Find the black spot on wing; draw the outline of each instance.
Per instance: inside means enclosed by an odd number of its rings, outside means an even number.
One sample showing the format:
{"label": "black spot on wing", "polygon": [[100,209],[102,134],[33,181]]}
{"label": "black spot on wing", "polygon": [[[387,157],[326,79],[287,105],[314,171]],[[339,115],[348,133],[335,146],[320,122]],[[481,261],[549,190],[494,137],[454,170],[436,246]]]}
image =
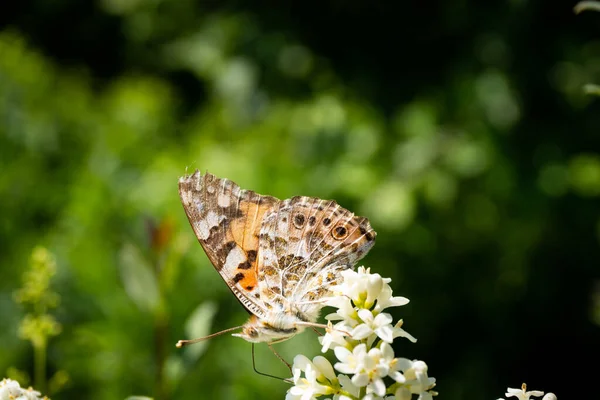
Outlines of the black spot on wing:
{"label": "black spot on wing", "polygon": [[252,266],[250,262],[248,261],[244,261],[246,262],[243,262],[238,265],[238,269],[246,270],[251,268]]}
{"label": "black spot on wing", "polygon": [[244,279],[244,274],[240,272],[241,273],[237,273],[232,279],[234,283],[237,283],[243,279]]}
{"label": "black spot on wing", "polygon": [[296,228],[301,229],[304,225],[305,221],[305,217],[303,214],[299,213],[294,216],[294,226],[295,224]]}

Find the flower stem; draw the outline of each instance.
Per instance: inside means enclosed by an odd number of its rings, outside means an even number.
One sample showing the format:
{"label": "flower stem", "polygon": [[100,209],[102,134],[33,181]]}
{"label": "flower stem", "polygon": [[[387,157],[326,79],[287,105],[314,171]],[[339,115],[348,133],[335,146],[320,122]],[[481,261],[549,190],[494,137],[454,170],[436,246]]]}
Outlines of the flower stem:
{"label": "flower stem", "polygon": [[360,389],[360,393],[359,398],[361,399],[365,397],[366,395],[366,387],[361,387]]}
{"label": "flower stem", "polygon": [[41,338],[40,340],[33,342],[34,356],[34,380],[36,388],[42,392],[46,392],[46,353],[47,345],[45,338]]}

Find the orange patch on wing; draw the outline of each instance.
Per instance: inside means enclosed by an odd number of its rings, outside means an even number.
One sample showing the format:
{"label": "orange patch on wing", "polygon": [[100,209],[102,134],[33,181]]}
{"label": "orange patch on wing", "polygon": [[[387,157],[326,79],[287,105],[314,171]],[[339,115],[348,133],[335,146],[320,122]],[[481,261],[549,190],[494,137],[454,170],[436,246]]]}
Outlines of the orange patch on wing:
{"label": "orange patch on wing", "polygon": [[272,202],[264,202],[260,204],[250,201],[240,201],[240,209],[244,217],[234,220],[231,226],[235,240],[241,247],[248,249],[253,249],[258,247],[258,236],[260,232],[260,225],[266,212],[270,210],[273,205]]}
{"label": "orange patch on wing", "polygon": [[272,206],[272,202],[265,202],[259,205],[255,202],[249,201],[241,201],[239,209],[240,209],[244,217],[235,219],[231,224],[231,228],[234,239],[245,251],[258,248],[258,239],[262,222],[264,215]]}
{"label": "orange patch on wing", "polygon": [[245,232],[246,216],[245,214],[243,218],[234,219],[230,223],[230,227],[231,231],[230,231],[234,241],[241,247],[244,242],[245,237],[246,233]]}
{"label": "orange patch on wing", "polygon": [[[239,283],[243,288],[254,287],[257,283],[257,255],[259,244],[259,236],[262,222],[264,215],[272,206],[271,202],[259,204],[251,201],[241,201],[240,208],[243,214],[243,218],[238,218],[232,221],[230,226],[233,239],[246,253],[251,267],[243,270],[238,269],[238,272],[244,272],[245,278]],[[253,257],[249,256],[253,252]]]}
{"label": "orange patch on wing", "polygon": [[245,290],[250,291],[251,291],[255,288],[257,284],[257,279],[256,272],[255,270],[252,270],[248,271],[244,271],[244,278],[237,283]]}
{"label": "orange patch on wing", "polygon": [[230,228],[230,235],[235,242],[240,246],[247,256],[247,262],[250,264],[248,268],[236,268],[236,274],[242,273],[244,277],[236,283],[243,289],[247,291],[251,291],[255,289],[258,283],[257,275],[258,271],[257,265],[258,259],[259,236],[261,225],[264,215],[272,206],[271,202],[260,204],[260,207],[257,203],[250,201],[241,201],[239,208],[244,216],[237,218],[231,221]]}

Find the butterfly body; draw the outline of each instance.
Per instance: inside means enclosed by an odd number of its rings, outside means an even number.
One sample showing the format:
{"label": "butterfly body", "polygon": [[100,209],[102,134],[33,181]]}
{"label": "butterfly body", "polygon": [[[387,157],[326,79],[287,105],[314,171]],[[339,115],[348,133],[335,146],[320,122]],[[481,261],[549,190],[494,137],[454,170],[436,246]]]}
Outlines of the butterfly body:
{"label": "butterfly body", "polygon": [[283,200],[242,189],[230,180],[218,178],[210,174],[202,175],[197,171],[191,175],[182,177],[179,182],[179,192],[185,211],[197,237],[210,260],[239,301],[252,315],[238,336],[252,342],[272,342],[285,340],[295,335],[317,320],[324,298],[330,294],[329,288],[339,282],[341,271],[354,266],[372,247],[376,235],[366,218],[356,216],[333,201],[301,196]]}

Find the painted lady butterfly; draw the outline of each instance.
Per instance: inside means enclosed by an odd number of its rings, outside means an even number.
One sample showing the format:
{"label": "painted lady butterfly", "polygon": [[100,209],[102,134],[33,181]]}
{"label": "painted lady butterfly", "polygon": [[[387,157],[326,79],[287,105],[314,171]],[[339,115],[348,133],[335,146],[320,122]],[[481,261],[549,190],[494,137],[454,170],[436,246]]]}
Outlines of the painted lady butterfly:
{"label": "painted lady butterfly", "polygon": [[353,267],[373,246],[376,233],[366,218],[356,216],[333,201],[310,197],[298,196],[281,201],[274,197],[260,195],[252,191],[242,189],[232,181],[197,172],[179,179],[179,193],[186,213],[195,233],[211,262],[234,294],[252,315],[242,327],[242,332],[234,335],[251,342],[273,343],[288,339],[310,326],[315,325],[324,298],[330,294],[329,288],[339,282],[341,271]]}

